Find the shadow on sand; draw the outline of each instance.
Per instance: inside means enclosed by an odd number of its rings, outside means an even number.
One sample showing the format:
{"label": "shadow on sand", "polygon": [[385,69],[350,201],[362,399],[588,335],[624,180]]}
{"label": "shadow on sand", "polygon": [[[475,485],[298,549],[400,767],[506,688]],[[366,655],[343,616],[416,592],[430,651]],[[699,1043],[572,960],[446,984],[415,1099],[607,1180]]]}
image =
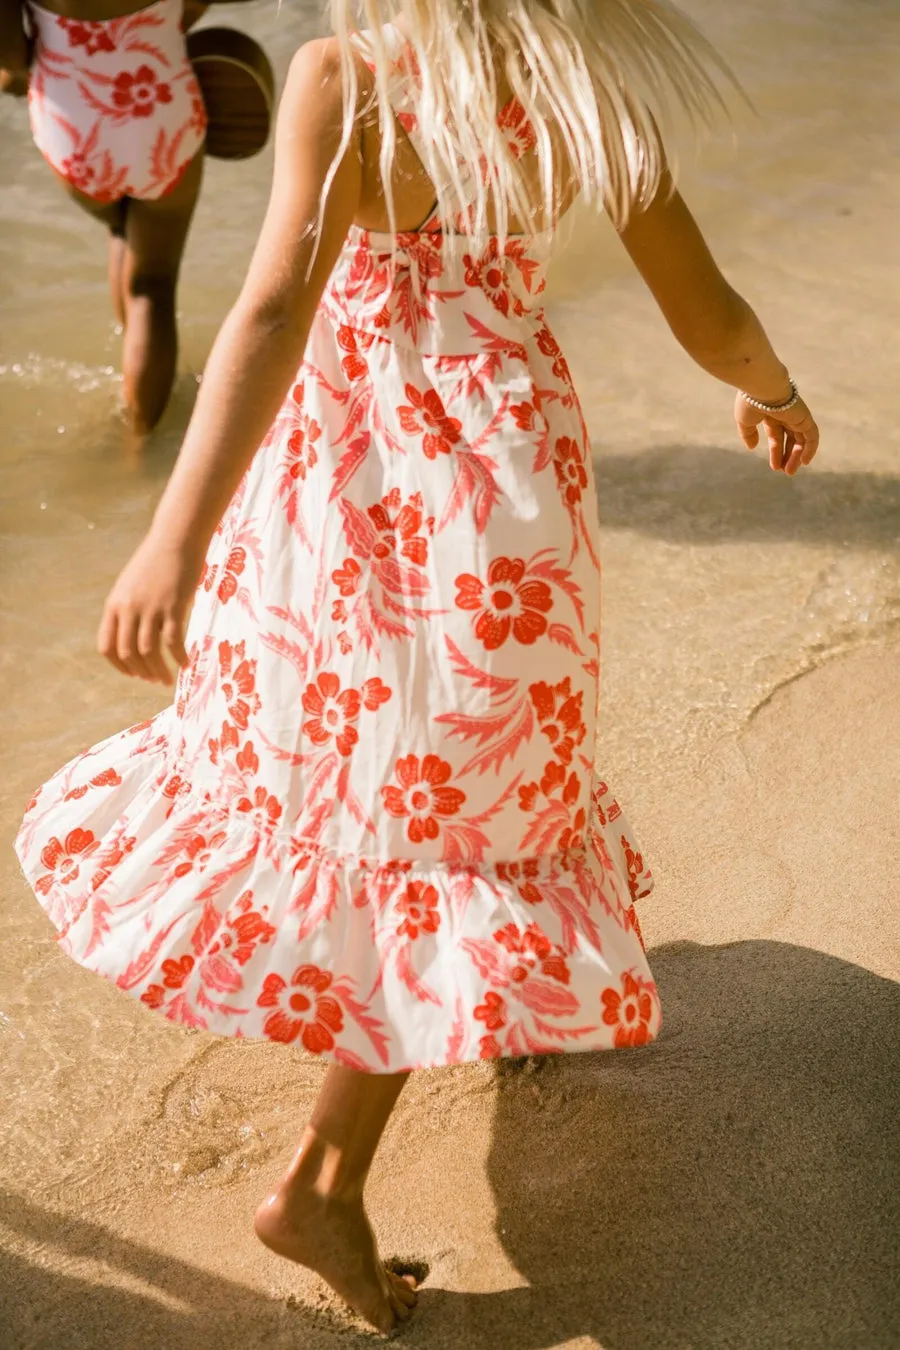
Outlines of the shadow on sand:
{"label": "shadow on sand", "polygon": [[493,1146],[489,1166],[502,1244],[531,1288],[470,1297],[435,1292],[443,1318],[455,1318],[464,1350],[541,1350],[589,1336],[607,1350],[895,1350],[900,1343],[900,1155],[896,1117],[900,1103],[900,986],[826,954],[771,941],[747,941],[720,948],[677,943],[650,954],[667,1016],[662,1037],[649,1050],[518,1062],[500,1070]]}
{"label": "shadow on sand", "polygon": [[763,452],[660,445],[640,454],[609,455],[599,446],[595,455],[595,472],[602,524],[608,528],[627,528],[671,542],[695,544],[780,539],[816,545],[824,544],[870,550],[900,550],[900,478],[868,472],[831,472],[822,453],[813,467],[790,480],[766,469]]}

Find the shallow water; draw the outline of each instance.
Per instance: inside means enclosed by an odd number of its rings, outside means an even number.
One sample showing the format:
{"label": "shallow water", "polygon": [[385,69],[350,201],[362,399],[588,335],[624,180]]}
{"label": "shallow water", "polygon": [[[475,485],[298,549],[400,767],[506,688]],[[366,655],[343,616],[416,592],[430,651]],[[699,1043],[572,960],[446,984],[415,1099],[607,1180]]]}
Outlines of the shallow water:
{"label": "shallow water", "polygon": [[[696,0],[688,6],[739,71],[762,117],[738,116],[738,149],[726,134],[685,158],[684,188],[726,272],[759,309],[821,421],[824,442],[816,470],[790,483],[738,448],[730,423],[730,396],[680,355],[608,228],[582,220],[555,270],[551,317],[568,352],[594,438],[605,547],[605,718],[601,763],[642,821],[660,818],[662,793],[697,774],[721,740],[736,736],[777,688],[839,652],[900,633],[900,487],[896,409],[900,191],[900,44],[895,0],[813,0],[789,10],[772,0],[737,7]],[[121,681],[93,655],[94,630],[105,591],[145,525],[178,445],[214,330],[237,290],[265,203],[271,153],[243,165],[211,164],[187,256],[182,294],[182,375],[162,429],[144,449],[133,443],[118,416],[118,343],[108,311],[101,232],[63,200],[28,139],[24,108],[7,99],[0,107],[0,406],[2,410],[3,799],[9,835],[33,786],[78,749],[160,707],[160,693]],[[266,1143],[247,1119],[240,1090],[200,1089],[194,1079],[208,1040],[167,1028],[64,960],[6,853],[0,897],[0,1041],[6,1102],[0,1132],[0,1176],[18,1191],[90,1178],[96,1196],[111,1140],[164,1113],[171,1125],[154,1165],[164,1177],[202,1174],[213,1184],[266,1159]],[[215,20],[248,27],[264,42],[282,76],[294,47],[315,30],[316,4],[219,8]]]}

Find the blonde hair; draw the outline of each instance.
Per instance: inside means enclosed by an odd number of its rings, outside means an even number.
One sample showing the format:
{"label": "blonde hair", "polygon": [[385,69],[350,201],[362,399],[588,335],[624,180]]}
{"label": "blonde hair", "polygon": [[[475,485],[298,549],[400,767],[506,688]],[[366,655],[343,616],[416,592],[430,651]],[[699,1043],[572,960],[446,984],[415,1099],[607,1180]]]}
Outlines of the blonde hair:
{"label": "blonde hair", "polygon": [[[385,32],[400,19],[410,68],[419,134],[417,145],[437,195],[437,216],[446,232],[454,229],[464,208],[469,233],[506,235],[510,217],[556,219],[563,181],[622,225],[636,204],[649,202],[658,191],[666,164],[664,141],[677,111],[685,112],[696,127],[724,106],[716,76],[737,84],[724,62],[688,19],[667,0],[330,0],[332,25],[341,47],[345,112],[342,154],[350,142],[359,94],[354,48],[363,30],[367,57],[372,66],[381,132],[381,170],[392,227],[395,219],[390,183],[397,136],[388,94],[393,52]],[[539,201],[498,122],[504,88],[519,101],[534,132]]]}

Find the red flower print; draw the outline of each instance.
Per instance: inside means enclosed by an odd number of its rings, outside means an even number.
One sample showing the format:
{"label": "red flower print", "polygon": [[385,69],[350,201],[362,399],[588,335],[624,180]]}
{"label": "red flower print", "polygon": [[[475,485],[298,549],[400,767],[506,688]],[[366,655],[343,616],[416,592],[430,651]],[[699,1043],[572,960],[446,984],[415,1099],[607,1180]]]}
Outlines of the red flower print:
{"label": "red flower print", "polygon": [[222,689],[228,708],[229,716],[236,727],[243,731],[247,730],[249,717],[260,709],[260,701],[255,689],[256,660],[245,659],[245,641],[233,645],[227,641],[219,643],[219,664]]}
{"label": "red flower print", "polygon": [[451,776],[451,765],[434,755],[427,755],[420,761],[418,756],[410,755],[397,761],[394,773],[401,786],[386,786],[381,789],[386,810],[395,818],[409,817],[408,838],[415,843],[421,843],[424,839],[435,840],[439,833],[439,818],[456,815],[465,801],[465,795],[461,790],[445,786]]}
{"label": "red flower print", "polygon": [[120,112],[129,112],[131,116],[143,118],[151,116],[154,108],[158,104],[169,104],[172,100],[171,88],[168,84],[158,81],[153,69],[148,65],[143,65],[133,72],[120,72],[113,81],[112,102]]}
{"label": "red flower print", "polygon": [[155,984],[151,984],[141,996],[141,1001],[145,1003],[149,1008],[157,1009],[161,1007],[165,1000],[165,990],[162,985]]}
{"label": "red flower print", "polygon": [[645,868],[642,854],[633,849],[627,838],[623,835],[620,840],[624,852],[628,874],[628,880],[630,896],[633,902],[637,899],[642,888],[640,879],[645,875]]}
{"label": "red flower print", "polygon": [[533,150],[537,144],[537,137],[534,127],[528,119],[524,108],[520,101],[514,97],[505,104],[497,118],[497,124],[500,129],[508,132],[507,146],[512,157],[518,160],[524,154]]}
{"label": "red flower print", "polygon": [[487,650],[496,650],[511,636],[522,645],[531,645],[545,633],[548,625],[545,616],[552,608],[552,594],[548,585],[540,580],[525,580],[525,564],[522,559],[501,557],[490,562],[485,583],[469,573],[456,577],[457,594],[456,603],[459,609],[479,611],[474,626],[475,635]]}
{"label": "red flower print", "polygon": [[332,580],[337,587],[342,597],[349,598],[359,590],[361,578],[361,568],[355,559],[347,558],[341,568],[335,569],[332,573]]}
{"label": "red flower print", "polygon": [[217,589],[218,598],[223,604],[236,594],[238,587],[237,579],[244,571],[246,564],[246,549],[242,546],[238,546],[230,551],[224,567],[222,576]]}
{"label": "red flower print", "polygon": [[60,173],[66,179],[77,189],[87,195],[91,195],[91,191],[97,176],[95,168],[86,154],[78,151],[74,151],[71,155],[63,159],[60,165]]}
{"label": "red flower print", "polygon": [[237,804],[237,810],[253,819],[257,833],[271,833],[276,826],[282,813],[282,808],[277,799],[262,786],[256,786],[252,797],[242,797]]}
{"label": "red flower print", "polygon": [[483,1022],[487,1030],[493,1032],[498,1030],[505,1026],[507,1021],[507,1011],[505,1002],[501,996],[494,991],[488,990],[485,995],[484,1003],[475,1007],[473,1015],[476,1020]]}
{"label": "red flower print", "polygon": [[519,984],[525,981],[536,971],[563,984],[568,984],[571,977],[562,949],[553,945],[537,924],[530,924],[523,932],[515,924],[511,923],[493,933],[494,940],[509,953],[508,976],[512,984]]}
{"label": "red flower print", "polygon": [[213,834],[208,838],[199,834],[192,837],[188,842],[185,848],[185,856],[181,862],[177,864],[173,872],[173,877],[179,879],[193,872],[201,873],[205,871],[212,859],[214,854],[226,840],[226,835],[224,831],[220,831]]}
{"label": "red flower print", "polygon": [[162,968],[164,979],[163,983],[165,988],[172,989],[178,989],[183,986],[194,966],[194,958],[188,953],[178,959],[167,959],[163,961]]}
{"label": "red flower print", "polygon": [[42,864],[48,869],[47,873],[39,878],[35,884],[35,890],[42,895],[46,895],[55,883],[69,885],[79,877],[80,862],[88,857],[98,849],[100,842],[90,830],[75,828],[68,833],[64,841],[52,836],[40,855]]}
{"label": "red flower print", "polygon": [[274,1009],[265,1019],[264,1034],[271,1039],[285,1044],[293,1042],[299,1037],[304,1048],[315,1054],[333,1050],[336,1036],[343,1029],[343,1012],[336,998],[328,993],[333,981],[332,975],[314,965],[304,965],[295,970],[289,985],[278,973],[270,973],[266,978],[256,1006]]}
{"label": "red flower print", "polygon": [[242,966],[248,962],[259,944],[268,944],[276,935],[277,929],[267,922],[259,912],[253,910],[253,891],[246,891],[237,901],[235,907],[237,913],[228,918],[225,924],[220,928],[216,939],[209,948],[208,956],[226,955]]}
{"label": "red flower print", "polygon": [[361,692],[364,706],[370,711],[375,711],[382,705],[390,700],[393,692],[377,677],[372,677],[363,684]]}
{"label": "red flower print", "polygon": [[526,859],[521,861],[515,861],[497,864],[496,868],[498,879],[507,883],[515,885],[521,899],[530,904],[542,903],[543,897],[539,888],[534,882],[539,870],[537,859]]}
{"label": "red flower print", "polygon": [[341,692],[340,682],[337,676],[329,672],[322,672],[314,684],[308,685],[302,699],[302,708],[311,716],[303,724],[303,729],[315,745],[324,746],[333,738],[338,752],[344,756],[349,756],[358,740],[358,732],[355,724],[360,712],[360,695],[356,690],[348,689]]}
{"label": "red flower print", "polygon": [[347,325],[340,325],[337,330],[337,343],[345,354],[341,361],[342,368],[348,380],[355,381],[364,378],[368,372],[367,364],[362,354],[369,351],[375,340],[375,335],[356,330]]}
{"label": "red flower print", "polygon": [[603,1022],[607,1025],[616,1028],[614,1042],[616,1049],[646,1045],[650,1040],[650,1024],[653,1014],[653,1003],[652,986],[636,979],[626,971],[622,978],[622,992],[608,987],[600,997],[604,1007]]}
{"label": "red flower print", "polygon": [[584,848],[584,830],[586,822],[586,814],[583,809],[579,809],[572,820],[571,825],[563,830],[559,838],[558,848],[562,851],[572,850],[581,852]]}
{"label": "red flower print", "polygon": [[467,253],[463,258],[466,285],[483,291],[494,306],[503,316],[508,316],[511,308],[516,312],[521,312],[521,304],[517,304],[510,289],[507,273],[507,259],[500,249],[499,243],[496,237],[492,237],[484,253],[478,259]]}
{"label": "red flower print", "polygon": [[289,476],[294,479],[298,477],[304,482],[308,470],[312,469],[318,461],[317,453],[314,446],[321,434],[321,427],[311,419],[307,427],[298,427],[291,434],[287,443],[287,449],[292,459],[289,468]]}
{"label": "red flower print", "polygon": [[406,396],[411,406],[405,405],[398,407],[397,412],[403,431],[413,434],[425,432],[423,439],[423,452],[428,459],[435,459],[439,453],[448,454],[461,438],[461,421],[447,415],[440,397],[436,390],[430,389],[422,393],[411,383],[405,385]]}
{"label": "red flower print", "polygon": [[557,438],[554,454],[554,466],[557,482],[566,504],[570,509],[577,506],[587,485],[588,480],[581,453],[575,441],[570,436]]}
{"label": "red flower print", "polygon": [[57,26],[67,34],[70,47],[84,47],[86,55],[90,56],[102,52],[113,52],[116,46],[107,30],[107,25],[102,22],[81,22],[60,17],[57,21]]}
{"label": "red flower print", "polygon": [[[235,760],[237,767],[246,773],[253,775],[257,773],[259,768],[259,759],[252,742],[248,741],[238,753]],[[225,728],[223,726],[223,746],[225,739],[224,734]],[[234,732],[236,745],[236,732]]]}
{"label": "red flower print", "polygon": [[502,1057],[502,1046],[494,1035],[486,1035],[479,1040],[480,1054],[480,1058],[484,1060],[493,1059]]}
{"label": "red flower print", "polygon": [[574,749],[583,743],[586,731],[582,715],[583,692],[572,694],[571,680],[568,676],[556,686],[541,682],[529,685],[529,694],[539,720],[541,732],[549,741],[554,753],[563,764],[570,765]]}
{"label": "red flower print", "polygon": [[544,327],[536,334],[536,342],[539,350],[545,355],[552,358],[552,372],[558,379],[571,386],[571,377],[567,363],[556,339],[548,328]]}
{"label": "red flower print", "polygon": [[510,412],[516,424],[520,429],[536,433],[538,440],[546,435],[549,428],[549,424],[545,415],[542,410],[540,395],[535,390],[533,403],[528,401],[510,406]]}
{"label": "red flower print", "polygon": [[440,925],[440,915],[437,909],[438,893],[435,887],[421,882],[412,881],[407,886],[404,894],[397,904],[398,911],[403,917],[403,921],[398,928],[398,934],[407,936],[414,941],[421,933],[435,933]]}
{"label": "red flower print", "polygon": [[427,560],[427,539],[419,532],[424,529],[428,536],[433,533],[434,517],[423,522],[423,501],[420,493],[413,494],[407,504],[403,504],[399,488],[395,488],[377,504],[368,508],[367,514],[378,532],[378,538],[373,550],[374,557],[381,561],[398,554],[419,566],[423,566]]}

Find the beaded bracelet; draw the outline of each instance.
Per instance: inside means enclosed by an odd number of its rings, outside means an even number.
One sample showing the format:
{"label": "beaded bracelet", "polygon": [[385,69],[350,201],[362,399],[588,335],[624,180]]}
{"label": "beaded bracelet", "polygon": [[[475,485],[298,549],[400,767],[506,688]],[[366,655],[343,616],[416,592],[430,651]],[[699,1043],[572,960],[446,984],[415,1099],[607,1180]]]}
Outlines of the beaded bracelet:
{"label": "beaded bracelet", "polygon": [[754,398],[742,390],[740,392],[741,396],[747,404],[765,413],[774,414],[784,413],[795,406],[799,402],[801,397],[796,384],[790,375],[787,376],[791,389],[791,397],[785,402],[777,404],[768,403]]}

